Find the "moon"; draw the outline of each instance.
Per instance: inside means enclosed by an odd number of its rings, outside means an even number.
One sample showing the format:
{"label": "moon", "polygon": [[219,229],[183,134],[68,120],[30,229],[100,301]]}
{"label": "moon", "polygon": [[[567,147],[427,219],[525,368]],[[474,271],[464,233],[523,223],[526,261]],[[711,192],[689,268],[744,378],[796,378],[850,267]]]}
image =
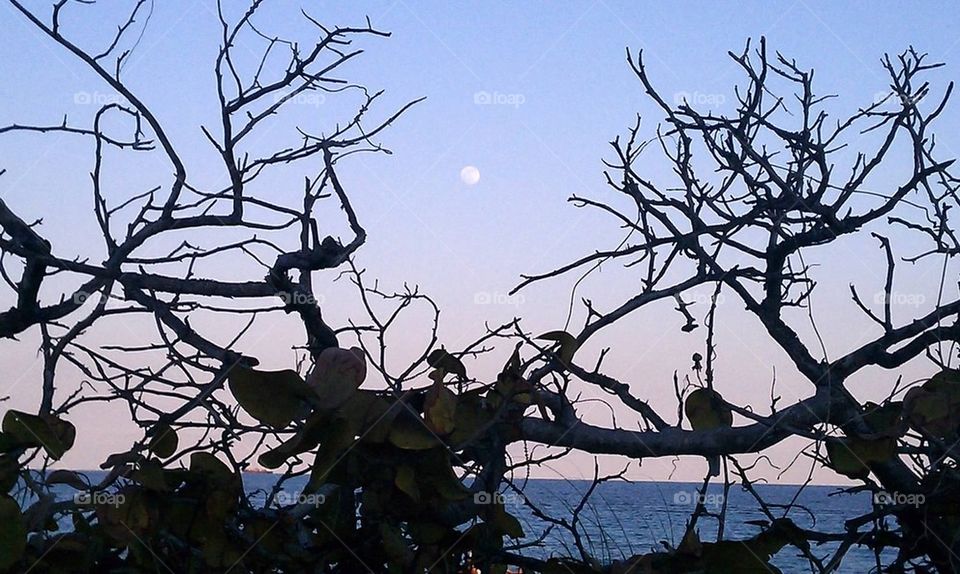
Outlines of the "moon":
{"label": "moon", "polygon": [[460,178],[463,183],[469,186],[477,184],[480,179],[480,173],[479,169],[471,165],[469,165],[462,168],[460,172]]}

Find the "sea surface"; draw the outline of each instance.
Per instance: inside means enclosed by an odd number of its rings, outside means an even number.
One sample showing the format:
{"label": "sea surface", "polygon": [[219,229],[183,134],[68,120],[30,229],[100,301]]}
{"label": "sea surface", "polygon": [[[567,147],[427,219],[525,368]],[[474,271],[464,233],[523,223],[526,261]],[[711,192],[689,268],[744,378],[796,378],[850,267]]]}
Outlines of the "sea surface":
{"label": "sea surface", "polygon": [[[596,487],[580,514],[580,526],[585,547],[596,558],[606,563],[663,548],[663,541],[676,546],[682,537],[686,522],[696,502],[698,484],[674,482],[605,482]],[[837,486],[758,485],[753,487],[768,504],[787,504],[794,500],[794,509],[787,515],[801,527],[826,532],[843,532],[844,521],[871,511],[871,497],[869,493],[846,494]],[[519,495],[504,491],[498,496],[508,511],[520,520],[526,536],[519,544],[525,547],[516,551],[524,555],[540,558],[579,555],[569,533],[556,528],[544,536],[546,524],[537,518]],[[725,496],[721,486],[711,487],[703,498],[707,510],[719,513],[726,501],[725,539],[742,539],[757,535],[759,527],[746,522],[765,518],[756,500],[748,491],[734,484]],[[590,481],[530,479],[524,486],[525,495],[543,514],[568,520],[590,486]],[[848,551],[837,573],[846,574],[864,574],[878,571],[873,553],[868,548],[855,546]],[[245,488],[254,503],[262,502],[279,477],[268,473],[246,473],[243,478]],[[786,546],[771,562],[787,573],[811,572],[809,564],[795,547]],[[283,485],[281,499],[295,502],[306,481],[305,477],[290,479]],[[702,516],[697,524],[702,541],[716,540],[717,520]],[[826,563],[836,548],[836,544],[812,545],[812,552]],[[57,498],[73,496],[73,491],[63,486],[56,486]],[[104,476],[102,471],[85,472],[95,482]],[[783,511],[773,508],[775,515]]]}

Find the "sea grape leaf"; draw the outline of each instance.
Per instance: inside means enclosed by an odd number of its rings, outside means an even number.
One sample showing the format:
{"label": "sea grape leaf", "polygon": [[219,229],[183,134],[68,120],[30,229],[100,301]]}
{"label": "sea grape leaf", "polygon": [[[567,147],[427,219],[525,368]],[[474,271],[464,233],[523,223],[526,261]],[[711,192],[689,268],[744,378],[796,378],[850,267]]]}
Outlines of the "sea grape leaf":
{"label": "sea grape leaf", "polygon": [[59,460],[67,450],[73,446],[76,435],[76,429],[72,424],[53,415],[34,415],[10,409],[5,415],[2,424],[4,434],[9,435],[17,444],[33,447],[42,447],[50,457]]}
{"label": "sea grape leaf", "polygon": [[911,427],[919,431],[944,439],[952,438],[960,429],[960,372],[948,369],[936,374],[919,387],[912,388],[906,393],[903,403],[903,417]]}
{"label": "sea grape leaf", "polygon": [[863,406],[863,418],[874,434],[889,437],[897,437],[902,436],[906,429],[902,418],[903,410],[903,402],[890,402],[880,405],[870,402],[866,402]]}
{"label": "sea grape leaf", "polygon": [[464,379],[467,378],[466,368],[460,359],[451,354],[443,348],[433,350],[428,356],[427,359],[428,364],[433,367],[442,371],[452,373]]}
{"label": "sea grape leaf", "polygon": [[441,435],[449,434],[454,430],[457,405],[457,396],[440,382],[436,382],[427,392],[424,401],[424,419],[432,431]]}
{"label": "sea grape leaf", "polygon": [[297,372],[292,370],[270,371],[261,371],[237,365],[230,370],[228,377],[230,390],[240,405],[252,416],[259,421],[275,428],[285,428],[295,419],[305,414],[308,407],[306,400],[311,393],[310,388]]}
{"label": "sea grape leaf", "polygon": [[179,444],[178,436],[175,430],[166,423],[158,423],[154,428],[153,433],[148,443],[148,449],[160,458],[167,458],[175,454]]}
{"label": "sea grape leaf", "polygon": [[268,469],[280,468],[289,458],[313,449],[320,443],[323,437],[325,428],[329,421],[327,416],[321,413],[315,413],[307,421],[292,437],[273,449],[262,454],[258,459],[259,464]]}
{"label": "sea grape leaf", "polygon": [[14,499],[6,495],[0,495],[0,571],[5,571],[21,559],[25,551],[27,539],[27,533],[19,506]]}
{"label": "sea grape leaf", "polygon": [[491,512],[490,521],[499,532],[516,539],[523,538],[524,534],[522,527],[518,519],[507,512],[502,503],[495,503],[491,508]]}
{"label": "sea grape leaf", "polygon": [[4,455],[0,455],[0,495],[8,493],[16,484],[19,479],[20,466],[18,460],[12,456]]}
{"label": "sea grape leaf", "polygon": [[47,474],[44,482],[48,485],[64,484],[78,490],[85,490],[91,487],[82,475],[73,471],[65,470],[54,470]]}
{"label": "sea grape leaf", "polygon": [[391,427],[388,439],[393,445],[406,450],[427,450],[439,444],[438,438],[428,429],[423,421],[414,415],[405,413],[404,416],[398,416]]}
{"label": "sea grape leaf", "polygon": [[355,347],[348,349],[332,347],[322,351],[313,370],[307,380],[307,384],[316,395],[322,407],[327,410],[334,410],[343,404],[354,395],[366,377],[366,366],[365,357],[362,349]]}
{"label": "sea grape leaf", "polygon": [[408,495],[413,501],[420,502],[420,492],[417,483],[414,468],[407,464],[403,464],[398,467],[394,481],[395,486],[401,491]]}
{"label": "sea grape leaf", "polygon": [[163,467],[155,460],[143,460],[137,469],[132,473],[131,478],[136,481],[149,490],[163,492],[168,491],[169,487],[167,484]]}
{"label": "sea grape leaf", "polygon": [[872,440],[851,437],[849,438],[829,441],[826,445],[829,466],[837,472],[850,478],[859,479],[866,478],[870,472],[870,465],[888,460],[896,455],[896,438],[884,438]]}
{"label": "sea grape leaf", "polygon": [[684,410],[694,430],[706,430],[731,426],[733,419],[731,410],[726,405],[718,392],[705,388],[699,388],[690,393],[685,402]]}
{"label": "sea grape leaf", "polygon": [[564,365],[569,365],[580,345],[576,337],[562,330],[557,330],[542,334],[537,338],[540,340],[554,341],[556,344],[555,351],[557,356]]}

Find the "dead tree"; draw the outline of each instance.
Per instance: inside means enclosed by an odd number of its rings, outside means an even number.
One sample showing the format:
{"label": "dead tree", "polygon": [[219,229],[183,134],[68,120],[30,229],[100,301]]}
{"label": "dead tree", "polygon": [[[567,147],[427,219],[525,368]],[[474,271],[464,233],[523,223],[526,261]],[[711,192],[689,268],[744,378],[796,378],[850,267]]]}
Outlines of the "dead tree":
{"label": "dead tree", "polygon": [[[926,504],[877,505],[869,515],[849,519],[847,532],[824,534],[810,539],[843,541],[836,555],[821,561],[808,554],[817,571],[831,571],[853,543],[898,551],[891,570],[956,571],[960,534],[956,527],[958,418],[954,411],[960,394],[955,343],[960,335],[954,259],[960,248],[948,214],[957,205],[957,180],[949,171],[954,160],[938,158],[932,129],[954,86],[934,95],[923,74],[939,66],[912,49],[881,62],[890,79],[890,94],[840,121],[830,120],[823,105],[830,97],[814,92],[813,73],[779,54],[770,57],[763,39],[757,48],[730,55],[743,71],[747,84],[737,90],[734,114],[722,115],[662,96],[648,75],[641,54],[627,59],[639,82],[664,115],[664,123],[649,140],[641,137],[639,119],[625,141],[615,140],[607,180],[629,206],[572,196],[575,206],[602,209],[630,233],[631,239],[615,249],[594,252],[556,270],[526,278],[519,287],[596,265],[624,262],[641,273],[642,289],[614,309],[600,311],[585,299],[587,319],[582,329],[568,338],[570,353],[611,323],[643,319],[642,310],[656,301],[676,299],[688,332],[698,326],[682,298],[698,287],[714,294],[707,313],[704,353],[694,356],[694,371],[703,376],[685,398],[684,409],[693,431],[668,423],[625,383],[597,368],[553,356],[530,374],[553,411],[553,420],[531,415],[520,422],[523,440],[639,459],[675,455],[724,456],[733,462],[739,454],[758,453],[792,436],[808,438],[810,455],[876,492],[895,492]],[[821,341],[804,341],[785,311],[806,308],[816,285],[802,254],[823,251],[850,234],[873,234],[889,262],[880,305],[865,300],[851,284],[852,302],[878,325],[877,334],[854,350],[828,360],[820,351]],[[810,396],[789,406],[771,404],[769,415],[724,401],[712,374],[715,298],[723,293],[742,303],[810,385]],[[921,315],[894,320],[891,310],[899,240],[918,238],[928,244],[922,252],[900,255],[908,263],[941,257],[944,271],[936,305]],[[635,412],[649,430],[636,432],[581,422],[565,395],[565,387],[545,382],[560,375],[598,386]],[[856,398],[845,384],[869,366],[895,371],[912,360],[927,361],[932,378],[913,387],[891,385],[881,405]],[[671,168],[673,183],[658,183],[636,167],[638,156],[655,148]],[[878,134],[876,148],[858,151],[851,166],[837,162],[838,152],[862,134]],[[901,171],[898,180],[864,185],[879,167],[891,164]],[[887,536],[884,517],[896,518],[895,535]],[[844,328],[818,317],[818,329]],[[749,485],[749,473],[741,468],[736,478]]]}

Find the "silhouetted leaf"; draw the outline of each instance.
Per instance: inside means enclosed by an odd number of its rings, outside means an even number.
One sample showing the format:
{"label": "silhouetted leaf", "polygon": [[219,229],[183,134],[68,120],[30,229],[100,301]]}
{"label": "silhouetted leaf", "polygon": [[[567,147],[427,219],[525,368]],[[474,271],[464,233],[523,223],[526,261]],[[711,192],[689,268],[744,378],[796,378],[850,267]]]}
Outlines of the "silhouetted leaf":
{"label": "silhouetted leaf", "polygon": [[13,499],[5,495],[0,495],[0,570],[6,570],[19,561],[22,557],[26,546],[27,534],[19,507]]}
{"label": "silhouetted leaf", "polygon": [[731,410],[726,405],[718,392],[705,388],[699,388],[690,393],[685,402],[684,410],[694,430],[707,430],[722,427],[728,427],[732,425],[733,418]]}
{"label": "silhouetted leaf", "polygon": [[348,350],[339,348],[327,348],[322,351],[313,370],[307,380],[308,385],[316,395],[324,409],[334,410],[351,398],[363,382],[366,376],[366,365],[363,351],[356,346]]}
{"label": "silhouetted leaf", "polygon": [[418,487],[414,469],[409,465],[403,464],[398,467],[394,481],[395,486],[401,491],[408,495],[412,499],[418,503],[420,500],[420,493]]}
{"label": "silhouetted leaf", "polygon": [[871,440],[853,437],[827,442],[826,448],[829,459],[829,466],[837,472],[850,478],[861,479],[866,478],[870,472],[870,465],[888,460],[896,454],[896,440],[892,438],[886,438]]}
{"label": "silhouetted leaf", "polygon": [[270,371],[259,371],[238,365],[231,369],[228,376],[230,389],[240,405],[252,416],[259,421],[275,428],[283,428],[289,425],[294,419],[305,415],[307,408],[306,398],[311,394],[310,388],[294,370]]}
{"label": "silhouetted leaf", "polygon": [[313,449],[321,442],[330,419],[320,412],[310,417],[298,431],[289,439],[277,447],[261,455],[258,459],[259,464],[268,469],[280,468],[289,458]]}
{"label": "silhouetted leaf", "polygon": [[76,434],[75,428],[72,424],[53,415],[33,415],[13,410],[9,410],[4,417],[2,425],[3,432],[19,444],[32,447],[42,447],[50,457],[59,460],[67,450],[73,446]]}
{"label": "silhouetted leaf", "polygon": [[167,458],[173,455],[176,451],[179,444],[178,436],[175,430],[165,423],[158,423],[154,428],[154,432],[148,443],[148,449],[161,458]]}
{"label": "silhouetted leaf", "polygon": [[389,442],[400,448],[407,450],[424,450],[432,448],[440,443],[437,437],[427,429],[423,421],[422,421],[410,414],[403,416],[398,416],[391,427],[389,436],[388,438]]}
{"label": "silhouetted leaf", "polygon": [[904,396],[903,407],[903,416],[912,428],[942,439],[952,438],[960,428],[960,372],[953,370],[945,370],[935,375],[921,386],[910,389]]}
{"label": "silhouetted leaf", "polygon": [[451,354],[444,349],[440,348],[433,351],[428,355],[427,360],[429,365],[437,369],[447,372],[455,374],[461,378],[467,378],[466,368],[460,359]]}
{"label": "silhouetted leaf", "polygon": [[424,402],[424,418],[431,430],[440,435],[446,435],[454,430],[457,404],[457,396],[438,381],[427,391]]}
{"label": "silhouetted leaf", "polygon": [[89,488],[89,485],[82,475],[72,471],[66,470],[55,470],[46,475],[45,482],[48,485],[64,484],[78,490],[85,490]]}
{"label": "silhouetted leaf", "polygon": [[555,352],[562,363],[568,366],[579,347],[579,343],[576,337],[562,330],[558,330],[545,333],[536,338],[540,340],[552,341],[556,342]]}

